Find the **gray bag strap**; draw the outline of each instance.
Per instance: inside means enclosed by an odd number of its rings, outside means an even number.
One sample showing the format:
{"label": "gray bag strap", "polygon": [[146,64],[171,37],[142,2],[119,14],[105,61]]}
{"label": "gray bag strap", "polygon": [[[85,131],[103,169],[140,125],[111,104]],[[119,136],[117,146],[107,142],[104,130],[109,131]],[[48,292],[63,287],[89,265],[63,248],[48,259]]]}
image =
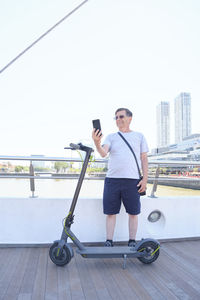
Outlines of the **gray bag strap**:
{"label": "gray bag strap", "polygon": [[139,175],[140,179],[142,176],[142,174],[141,174],[137,159],[135,154],[132,148],[128,142],[120,132],[118,132],[119,135],[124,141],[127,145],[131,151],[135,159]]}

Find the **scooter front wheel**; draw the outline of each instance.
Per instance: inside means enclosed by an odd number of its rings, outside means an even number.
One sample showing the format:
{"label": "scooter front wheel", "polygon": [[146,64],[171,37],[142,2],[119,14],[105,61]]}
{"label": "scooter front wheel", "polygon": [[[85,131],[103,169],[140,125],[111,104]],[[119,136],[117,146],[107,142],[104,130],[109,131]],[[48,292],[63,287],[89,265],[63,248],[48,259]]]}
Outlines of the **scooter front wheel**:
{"label": "scooter front wheel", "polygon": [[50,258],[54,264],[56,264],[58,266],[63,266],[69,263],[72,257],[70,250],[64,245],[62,250],[58,247],[58,243],[56,242],[50,247],[49,254]]}
{"label": "scooter front wheel", "polygon": [[139,260],[145,264],[149,264],[153,262],[158,258],[159,254],[159,250],[160,246],[156,243],[152,241],[147,241],[140,245],[140,247],[136,250],[139,252],[146,252],[147,254],[147,255],[140,257],[138,257]]}

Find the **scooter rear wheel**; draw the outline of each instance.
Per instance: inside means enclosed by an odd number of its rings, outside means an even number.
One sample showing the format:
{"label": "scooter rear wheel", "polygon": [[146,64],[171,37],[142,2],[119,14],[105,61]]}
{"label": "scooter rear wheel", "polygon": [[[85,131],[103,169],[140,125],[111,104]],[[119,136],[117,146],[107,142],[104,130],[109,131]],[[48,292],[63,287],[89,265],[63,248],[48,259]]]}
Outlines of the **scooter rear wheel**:
{"label": "scooter rear wheel", "polygon": [[56,242],[50,247],[49,254],[50,258],[54,264],[55,263],[58,266],[63,266],[69,263],[72,257],[72,256],[69,249],[64,245],[62,251],[62,253],[59,253],[60,249],[58,246],[58,243]]}
{"label": "scooter rear wheel", "polygon": [[142,257],[138,257],[138,258],[141,262],[145,264],[149,264],[153,262],[158,258],[159,254],[159,245],[156,243],[152,241],[149,241],[145,242],[141,245],[140,246],[137,250],[139,252],[144,252],[144,251],[148,252],[148,255]]}

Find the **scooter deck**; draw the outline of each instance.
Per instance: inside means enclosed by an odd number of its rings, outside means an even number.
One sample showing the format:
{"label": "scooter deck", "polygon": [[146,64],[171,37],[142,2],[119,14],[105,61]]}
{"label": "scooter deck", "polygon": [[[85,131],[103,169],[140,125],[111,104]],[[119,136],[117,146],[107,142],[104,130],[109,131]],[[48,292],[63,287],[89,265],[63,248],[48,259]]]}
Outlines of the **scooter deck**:
{"label": "scooter deck", "polygon": [[115,247],[86,247],[82,250],[78,249],[75,251],[86,258],[117,258],[132,257],[138,257],[142,256],[142,253],[137,251],[133,248],[126,246],[119,246]]}

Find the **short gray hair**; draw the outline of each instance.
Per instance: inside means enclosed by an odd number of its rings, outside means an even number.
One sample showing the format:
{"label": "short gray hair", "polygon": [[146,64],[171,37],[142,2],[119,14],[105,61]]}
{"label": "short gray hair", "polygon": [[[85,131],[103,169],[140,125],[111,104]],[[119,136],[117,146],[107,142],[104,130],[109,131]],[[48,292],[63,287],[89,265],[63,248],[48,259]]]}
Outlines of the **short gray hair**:
{"label": "short gray hair", "polygon": [[129,109],[125,108],[118,108],[115,113],[116,116],[117,112],[125,110],[123,111],[125,111],[127,116],[130,117],[132,117],[132,113]]}

